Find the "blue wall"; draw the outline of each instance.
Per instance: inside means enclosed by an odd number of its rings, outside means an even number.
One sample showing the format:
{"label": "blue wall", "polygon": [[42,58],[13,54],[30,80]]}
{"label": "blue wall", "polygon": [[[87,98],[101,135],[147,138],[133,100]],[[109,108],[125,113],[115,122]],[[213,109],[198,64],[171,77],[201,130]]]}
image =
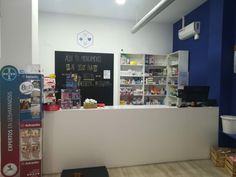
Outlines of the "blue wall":
{"label": "blue wall", "polygon": [[[232,109],[231,107],[232,111],[232,114],[235,115],[236,115],[236,74],[233,74],[233,81],[232,96]],[[234,43],[236,46],[236,11],[235,9],[234,20]]]}
{"label": "blue wall", "polygon": [[[181,20],[174,24],[173,35],[174,36],[173,43],[173,51],[180,50],[190,50],[190,85],[210,85],[210,93],[209,97],[218,101],[220,109],[220,114],[232,114],[236,115],[236,74],[233,74],[233,47],[236,42],[236,0],[209,0],[186,16],[186,20],[187,24],[194,21],[201,21],[201,28],[200,39],[196,41],[192,39],[182,41],[178,39],[178,31],[181,27]],[[232,146],[236,147],[236,140],[232,139],[223,133],[220,118],[219,121],[219,146]]]}
{"label": "blue wall", "polygon": [[[234,39],[234,16],[235,0],[225,0],[224,2],[223,23],[223,33],[222,44],[221,75],[221,80],[220,87],[221,85],[220,98],[220,114],[232,114],[232,106],[233,84],[232,80],[233,78],[233,59],[234,51],[233,53]],[[220,122],[219,141],[219,145],[223,146],[227,146],[236,147],[236,141],[233,139],[228,137],[226,134],[222,133],[221,120]]]}
{"label": "blue wall", "polygon": [[173,43],[173,51],[182,50],[189,50],[190,54],[189,67],[190,74],[189,72],[189,79],[190,85],[206,85],[207,83],[207,74],[208,70],[207,65],[208,51],[209,21],[209,3],[207,2],[189,14],[185,17],[185,26],[193,21],[200,21],[201,23],[201,32],[200,39],[195,41],[192,39],[190,39],[182,41],[178,39],[178,30],[181,29],[182,24],[181,20],[174,24]]}
{"label": "blue wall", "polygon": [[220,104],[220,86],[221,78],[221,68],[222,60],[221,62],[222,56],[222,45],[223,25],[223,16],[224,0],[210,0],[208,1],[209,5],[209,24],[208,51],[208,59],[207,57],[208,72],[206,76],[208,79],[207,85],[209,85],[210,89],[209,98],[213,99],[217,99],[219,106]]}
{"label": "blue wall", "polygon": [[232,80],[233,76],[233,72],[234,44],[234,32],[235,34],[234,25],[234,18],[235,0],[225,0],[224,4],[224,8],[223,33],[222,44],[222,48],[221,77],[221,81],[220,86],[221,84],[220,101],[220,107],[222,114],[231,114],[232,97],[233,91],[232,86],[233,88],[233,84]]}
{"label": "blue wall", "polygon": [[[186,16],[186,25],[194,21],[201,21],[201,31],[199,40],[190,39],[182,41],[178,39],[178,31],[181,27],[181,20],[174,24],[173,29],[173,51],[182,50],[189,50],[190,54],[189,65],[190,85],[210,85],[210,91],[209,98],[213,99],[217,99],[218,103],[222,105],[221,113],[228,114],[232,112],[232,105],[235,105],[236,101],[232,101],[232,95],[236,95],[232,88],[236,88],[235,77],[232,76],[233,63],[233,48],[234,38],[236,42],[235,32],[233,23],[235,20],[235,27],[236,25],[236,21],[234,18],[236,14],[234,11],[235,4],[235,0],[208,0],[208,1],[187,15]],[[232,82],[233,78],[235,82]]]}

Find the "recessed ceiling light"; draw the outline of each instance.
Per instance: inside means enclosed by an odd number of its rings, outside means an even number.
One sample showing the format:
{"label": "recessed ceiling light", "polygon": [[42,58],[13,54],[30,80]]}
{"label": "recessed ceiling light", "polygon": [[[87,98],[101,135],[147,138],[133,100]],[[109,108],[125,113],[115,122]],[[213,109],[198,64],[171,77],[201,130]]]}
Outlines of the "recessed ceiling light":
{"label": "recessed ceiling light", "polygon": [[124,5],[126,1],[127,0],[116,0],[116,3],[119,5]]}

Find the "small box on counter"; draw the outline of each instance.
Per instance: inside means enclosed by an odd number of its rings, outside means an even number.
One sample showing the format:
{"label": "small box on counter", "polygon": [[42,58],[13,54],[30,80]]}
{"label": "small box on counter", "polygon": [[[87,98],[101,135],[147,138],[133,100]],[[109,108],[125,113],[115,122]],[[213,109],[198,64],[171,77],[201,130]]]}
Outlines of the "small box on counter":
{"label": "small box on counter", "polygon": [[80,89],[61,89],[61,109],[79,109],[81,106],[81,100]]}
{"label": "small box on counter", "polygon": [[85,99],[84,103],[83,104],[83,108],[86,109],[90,109],[97,108],[97,101],[93,99]]}

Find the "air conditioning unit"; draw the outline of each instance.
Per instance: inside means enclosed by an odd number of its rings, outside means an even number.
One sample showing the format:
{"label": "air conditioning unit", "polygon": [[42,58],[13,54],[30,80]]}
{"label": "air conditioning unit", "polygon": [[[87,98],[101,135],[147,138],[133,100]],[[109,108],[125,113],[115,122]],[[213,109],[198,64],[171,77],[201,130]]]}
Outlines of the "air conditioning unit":
{"label": "air conditioning unit", "polygon": [[200,22],[192,22],[192,23],[184,27],[178,31],[178,36],[180,40],[184,40],[188,39],[192,37],[194,37],[194,41],[195,40],[199,39],[200,31]]}

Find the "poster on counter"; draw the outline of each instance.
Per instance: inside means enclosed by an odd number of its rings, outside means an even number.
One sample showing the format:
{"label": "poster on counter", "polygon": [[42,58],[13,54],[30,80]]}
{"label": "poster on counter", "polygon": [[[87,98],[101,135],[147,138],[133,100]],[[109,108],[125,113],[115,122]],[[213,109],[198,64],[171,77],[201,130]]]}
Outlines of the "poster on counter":
{"label": "poster on counter", "polygon": [[42,75],[38,74],[19,74],[17,69],[12,66],[6,66],[1,69],[0,87],[1,105],[1,174],[5,177],[41,177],[42,175],[41,171],[42,147],[42,125],[41,121],[43,116],[42,107]]}

